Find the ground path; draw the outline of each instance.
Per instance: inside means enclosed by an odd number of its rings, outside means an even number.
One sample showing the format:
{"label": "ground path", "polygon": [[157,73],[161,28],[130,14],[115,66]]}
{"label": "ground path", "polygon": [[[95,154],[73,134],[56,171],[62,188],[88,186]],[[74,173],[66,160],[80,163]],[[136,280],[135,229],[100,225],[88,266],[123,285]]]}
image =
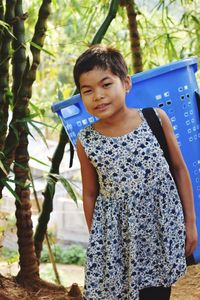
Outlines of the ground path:
{"label": "ground path", "polygon": [[[182,278],[175,284],[173,286],[172,291],[172,295],[170,300],[200,300],[200,264],[188,267],[187,274]],[[80,266],[72,265],[61,265],[57,264],[62,283],[66,287],[70,287],[73,283],[77,283],[81,287],[83,286],[84,276],[84,268]],[[5,283],[5,289],[7,285],[10,293],[13,291],[13,300],[22,299],[46,300],[67,299],[65,300],[72,299],[67,297],[66,298],[66,294],[54,296],[48,292],[47,295],[42,294],[41,296],[38,296],[22,298],[22,294],[25,295],[23,291],[18,290],[18,287],[10,286],[7,280]],[[17,275],[18,267],[16,263],[8,267],[7,263],[1,261],[0,266],[0,273],[5,276],[12,275]],[[52,279],[53,274],[50,268],[50,264],[42,264],[40,268],[41,275],[47,280],[47,276]],[[19,297],[17,296],[19,292]],[[71,298],[75,300],[75,298]]]}

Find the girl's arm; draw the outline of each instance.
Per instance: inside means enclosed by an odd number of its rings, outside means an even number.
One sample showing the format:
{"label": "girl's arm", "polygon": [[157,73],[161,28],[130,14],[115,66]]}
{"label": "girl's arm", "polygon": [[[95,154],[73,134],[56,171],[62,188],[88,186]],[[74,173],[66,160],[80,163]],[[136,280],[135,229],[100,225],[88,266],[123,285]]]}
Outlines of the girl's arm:
{"label": "girl's arm", "polygon": [[98,179],[97,174],[95,169],[89,160],[86,154],[82,145],[81,144],[79,139],[77,139],[77,145],[76,143],[77,148],[77,152],[80,163],[81,168],[82,184],[83,189],[82,193],[83,199],[83,207],[86,220],[89,232],[91,231],[92,220],[96,198],[98,194]]}
{"label": "girl's arm", "polygon": [[168,147],[172,165],[173,173],[182,204],[183,208],[186,230],[186,256],[190,256],[193,252],[197,244],[197,234],[195,213],[192,186],[189,173],[183,158],[173,131],[173,128],[169,119],[166,113],[160,109],[156,109],[159,113],[161,120]]}

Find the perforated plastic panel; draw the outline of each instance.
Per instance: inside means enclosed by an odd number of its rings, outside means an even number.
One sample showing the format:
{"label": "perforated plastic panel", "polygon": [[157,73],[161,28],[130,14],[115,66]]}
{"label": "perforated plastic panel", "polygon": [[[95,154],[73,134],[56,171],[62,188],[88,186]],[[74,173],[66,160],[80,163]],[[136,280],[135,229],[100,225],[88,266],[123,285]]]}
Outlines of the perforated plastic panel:
{"label": "perforated plastic panel", "polygon": [[[153,107],[159,107],[166,111],[171,121],[178,142],[182,153],[190,173],[192,182],[195,201],[195,206],[199,236],[200,238],[200,118],[199,114],[200,110],[199,91],[195,75],[197,68],[197,58],[193,57],[174,62],[170,64],[137,74],[132,76],[132,88],[127,96],[126,100],[127,106],[136,108]],[[75,146],[78,132],[84,127],[98,119],[86,112],[82,101],[79,94],[67,100],[57,103],[52,106],[52,110],[58,113],[69,136],[74,146]],[[198,246],[194,253],[195,261],[200,262],[200,240]]]}

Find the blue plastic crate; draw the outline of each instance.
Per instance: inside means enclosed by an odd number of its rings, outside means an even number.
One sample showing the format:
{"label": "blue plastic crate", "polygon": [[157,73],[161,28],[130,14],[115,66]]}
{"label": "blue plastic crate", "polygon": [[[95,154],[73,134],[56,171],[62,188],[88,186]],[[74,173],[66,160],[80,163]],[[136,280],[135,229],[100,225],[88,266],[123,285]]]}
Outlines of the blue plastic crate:
{"label": "blue plastic crate", "polygon": [[[195,75],[197,68],[197,57],[192,57],[181,60],[156,68],[136,74],[131,77],[132,81],[132,88],[126,98],[127,106],[136,108],[153,107],[159,107],[166,111],[172,123],[177,140],[186,163],[189,170],[192,182],[195,202],[195,209],[197,217],[197,223],[199,238],[200,236],[200,112],[199,91]],[[72,143],[75,148],[77,135],[80,130],[89,124],[95,122],[97,119],[86,111],[82,101],[80,95],[76,95],[67,100],[57,103],[52,106],[52,110],[58,114],[61,119],[64,126]],[[195,262],[200,262],[200,237],[198,245],[194,253]]]}

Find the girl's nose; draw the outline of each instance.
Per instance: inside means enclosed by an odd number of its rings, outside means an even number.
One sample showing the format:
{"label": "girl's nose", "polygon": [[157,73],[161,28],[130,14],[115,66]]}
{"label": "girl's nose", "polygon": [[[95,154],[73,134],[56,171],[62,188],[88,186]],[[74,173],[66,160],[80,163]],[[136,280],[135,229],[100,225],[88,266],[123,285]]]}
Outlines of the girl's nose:
{"label": "girl's nose", "polygon": [[95,91],[93,97],[93,101],[98,101],[104,98],[104,97],[100,91]]}

